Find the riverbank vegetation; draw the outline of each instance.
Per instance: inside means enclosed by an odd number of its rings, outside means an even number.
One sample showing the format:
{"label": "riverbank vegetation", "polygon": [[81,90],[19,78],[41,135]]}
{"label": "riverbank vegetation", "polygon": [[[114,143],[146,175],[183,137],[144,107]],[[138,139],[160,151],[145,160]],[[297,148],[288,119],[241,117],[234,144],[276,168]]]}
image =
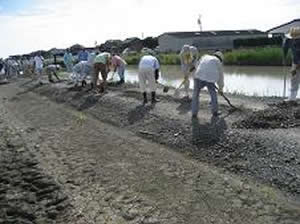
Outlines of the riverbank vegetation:
{"label": "riverbank vegetation", "polygon": [[[230,51],[224,52],[224,58],[225,56],[224,63],[226,65],[243,65],[266,66],[282,66],[283,56],[282,49],[279,47],[257,47],[255,48],[249,48],[237,49]],[[158,57],[162,65],[180,65],[180,61],[179,54],[173,53],[159,53]],[[126,61],[129,65],[137,65],[139,61],[143,54],[138,53],[124,57]],[[291,56],[289,53],[287,60],[287,64],[291,64]],[[204,54],[209,52],[199,52],[199,58]]]}
{"label": "riverbank vegetation", "polygon": [[[224,64],[227,65],[245,65],[266,66],[277,66],[282,65],[283,59],[283,53],[281,48],[279,47],[256,47],[258,48],[242,49],[234,50],[230,52],[226,52],[224,56],[225,56]],[[287,62],[289,64],[291,63],[291,59],[290,55],[288,55]]]}

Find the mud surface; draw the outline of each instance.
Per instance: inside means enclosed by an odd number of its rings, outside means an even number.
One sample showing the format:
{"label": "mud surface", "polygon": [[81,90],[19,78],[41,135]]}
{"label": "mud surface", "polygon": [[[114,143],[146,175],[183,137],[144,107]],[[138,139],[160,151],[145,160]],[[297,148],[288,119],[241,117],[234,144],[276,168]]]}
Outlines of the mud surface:
{"label": "mud surface", "polygon": [[[231,96],[232,103],[244,109],[233,114],[228,105],[220,99],[220,109],[223,115],[218,118],[211,117],[207,94],[202,94],[198,119],[190,119],[190,102],[185,99],[174,99],[171,93],[167,95],[160,93],[161,102],[155,105],[141,106],[142,96],[134,86],[111,87],[103,94],[95,94],[83,89],[74,89],[64,83],[39,86],[28,80],[21,80],[0,87],[2,103],[0,113],[5,134],[1,135],[3,143],[0,168],[6,172],[8,164],[13,160],[19,161],[15,171],[10,174],[11,167],[7,176],[12,177],[23,170],[29,160],[29,169],[34,169],[32,176],[41,176],[41,182],[52,183],[44,187],[51,192],[44,195],[49,195],[50,205],[40,202],[39,197],[29,188],[23,191],[25,207],[20,206],[20,213],[7,212],[14,215],[8,217],[6,210],[0,218],[3,223],[11,219],[15,221],[20,219],[20,223],[36,223],[40,219],[56,223],[200,223],[297,223],[300,219],[299,199],[300,191],[300,165],[299,128],[291,125],[284,128],[241,128],[237,126],[257,112],[269,110],[268,99],[259,99]],[[7,207],[8,188],[18,192],[19,185],[7,185],[14,180],[10,178],[1,185],[0,206]],[[24,153],[17,152],[18,147],[9,146],[20,141],[14,140],[13,136],[20,136],[24,145]],[[35,187],[34,183],[23,180],[23,175],[18,174],[16,180]],[[26,197],[30,198],[35,202],[27,206]],[[16,130],[13,134],[8,130]]]}
{"label": "mud surface", "polygon": [[0,168],[1,172],[0,181],[0,223],[11,224],[49,223],[64,223],[64,219],[69,212],[69,205],[68,196],[63,193],[59,184],[51,177],[46,174],[39,166],[39,162],[35,159],[35,155],[31,153],[18,132],[3,124],[3,117],[0,117],[0,128],[1,132],[0,137]]}

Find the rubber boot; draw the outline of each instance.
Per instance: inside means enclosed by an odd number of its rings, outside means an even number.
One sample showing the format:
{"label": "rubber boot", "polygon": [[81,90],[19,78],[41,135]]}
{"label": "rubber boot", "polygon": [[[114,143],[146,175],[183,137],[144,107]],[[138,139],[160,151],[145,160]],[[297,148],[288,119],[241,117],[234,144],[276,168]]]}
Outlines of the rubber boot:
{"label": "rubber boot", "polygon": [[143,105],[147,104],[148,102],[147,97],[147,93],[145,92],[143,92]]}
{"label": "rubber boot", "polygon": [[125,83],[124,79],[122,79],[118,81],[117,84],[117,85],[121,85]]}
{"label": "rubber boot", "polygon": [[159,102],[159,101],[156,97],[156,92],[151,92],[152,99],[151,100],[152,105],[153,104]]}
{"label": "rubber boot", "polygon": [[82,84],[82,87],[85,87],[87,84],[85,80],[83,80],[81,84]]}

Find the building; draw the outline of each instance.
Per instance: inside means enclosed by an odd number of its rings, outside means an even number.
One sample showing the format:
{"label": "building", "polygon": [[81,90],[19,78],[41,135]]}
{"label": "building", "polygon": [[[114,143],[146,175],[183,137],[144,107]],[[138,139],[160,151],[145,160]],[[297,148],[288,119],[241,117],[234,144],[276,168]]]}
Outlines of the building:
{"label": "building", "polygon": [[232,42],[236,39],[247,39],[252,38],[267,37],[267,33],[257,30],[235,30],[233,31],[213,31],[191,32],[172,32],[163,34],[158,37],[159,49],[162,52],[179,52],[184,44],[192,45],[196,47],[200,50],[213,50],[218,49],[222,50],[233,49],[234,46]]}
{"label": "building", "polygon": [[280,25],[268,30],[267,32],[270,34],[272,34],[274,36],[282,36],[289,31],[290,27],[296,26],[300,26],[300,19],[296,19],[294,20],[293,20],[287,23]]}

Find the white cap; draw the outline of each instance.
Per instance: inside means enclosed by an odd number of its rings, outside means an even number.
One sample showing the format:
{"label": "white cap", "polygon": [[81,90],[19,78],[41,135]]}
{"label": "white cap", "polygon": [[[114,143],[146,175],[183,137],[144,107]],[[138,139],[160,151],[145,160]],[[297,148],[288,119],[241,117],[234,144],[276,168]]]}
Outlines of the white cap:
{"label": "white cap", "polygon": [[300,38],[300,27],[292,27],[288,30],[290,31],[285,35],[286,38],[291,39],[296,39]]}

